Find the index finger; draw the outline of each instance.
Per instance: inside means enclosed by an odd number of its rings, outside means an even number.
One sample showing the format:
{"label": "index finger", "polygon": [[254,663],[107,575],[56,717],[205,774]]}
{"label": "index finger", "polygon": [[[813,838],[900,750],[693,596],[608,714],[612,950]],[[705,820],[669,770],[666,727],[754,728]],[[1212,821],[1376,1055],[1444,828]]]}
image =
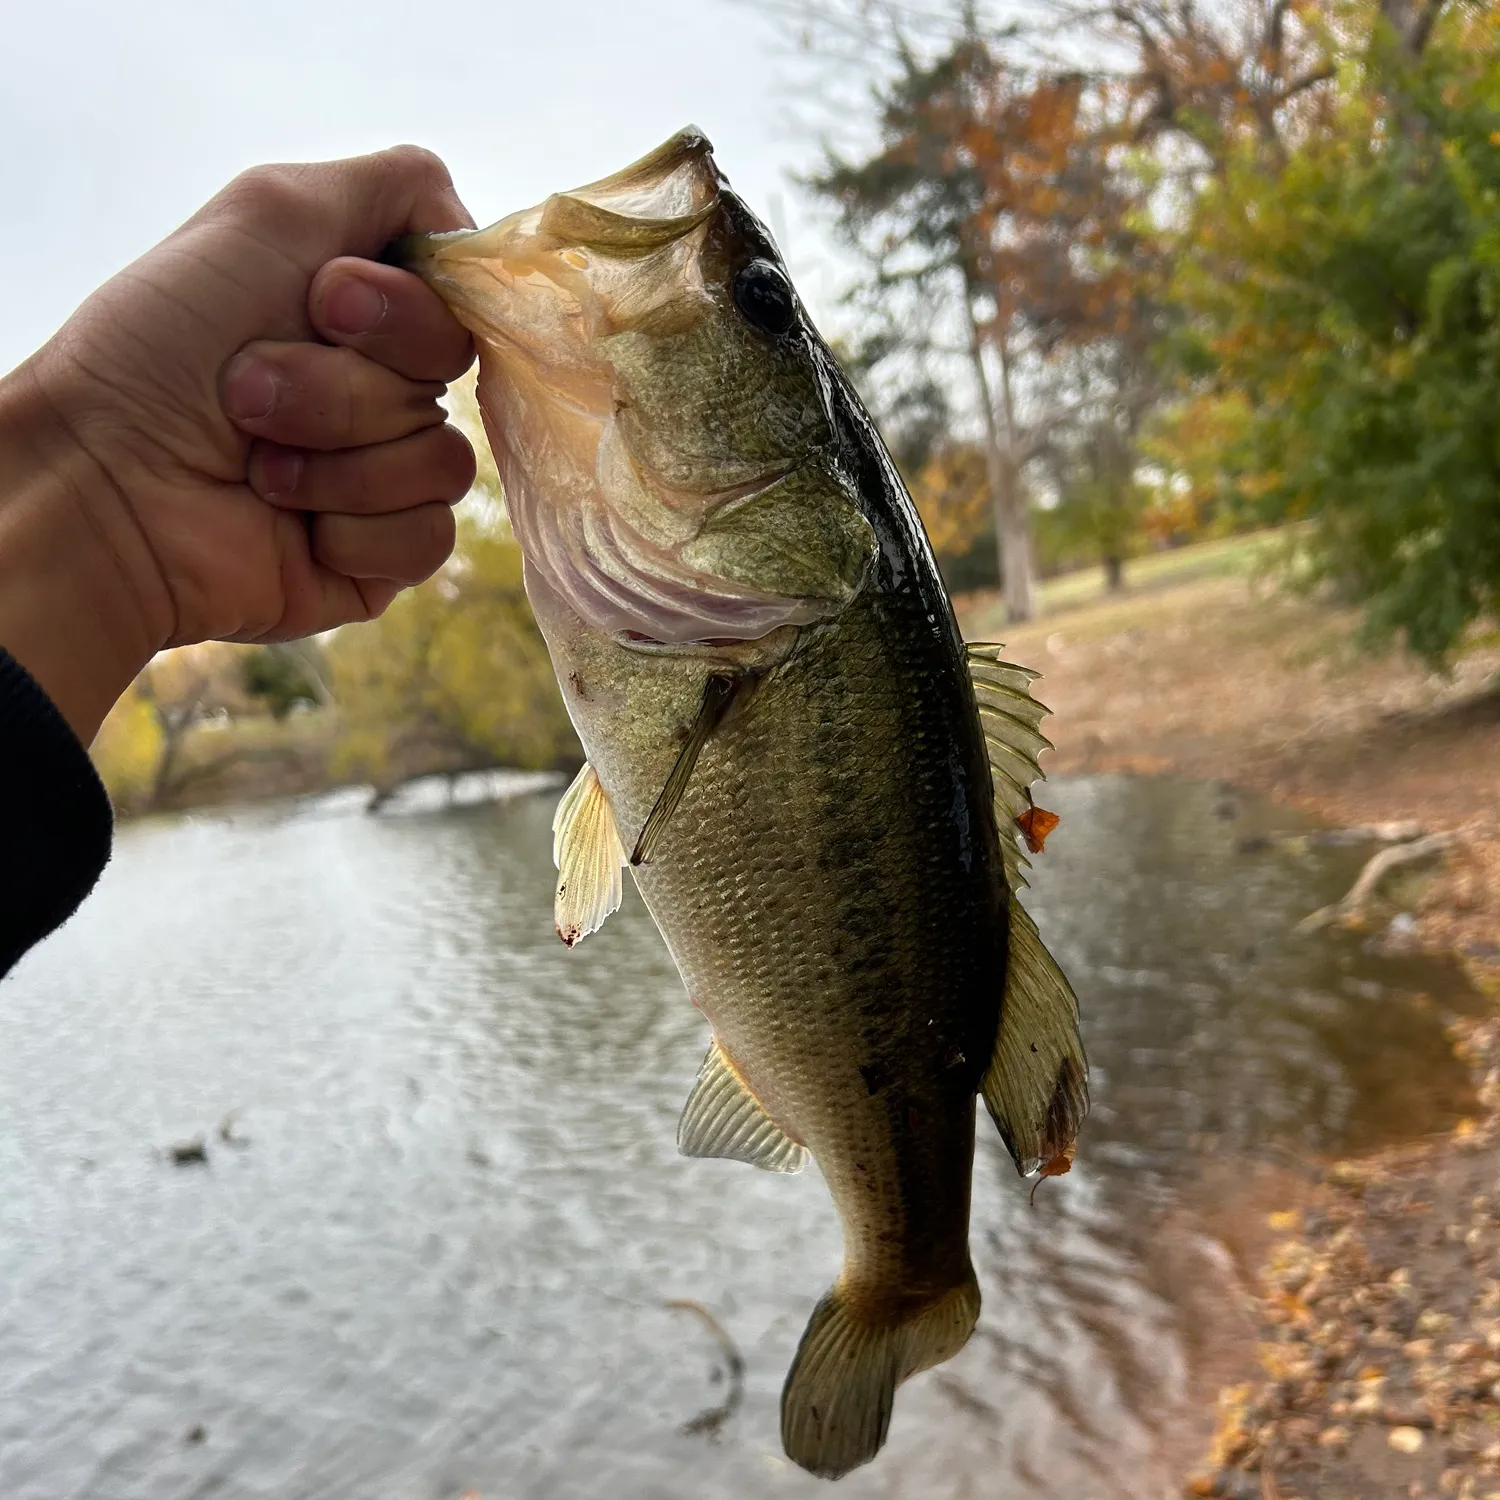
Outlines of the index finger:
{"label": "index finger", "polygon": [[238,177],[214,203],[248,201],[256,225],[311,278],[322,264],[345,254],[373,260],[391,239],[404,233],[472,227],[474,222],[457,196],[445,164],[433,153],[417,146],[404,145],[363,156],[328,162],[256,167]]}
{"label": "index finger", "polygon": [[409,378],[449,382],[461,376],[473,361],[473,341],[439,296],[419,278],[404,270],[353,257],[340,257],[324,265],[314,276],[307,303],[313,328],[325,341],[350,347]]}

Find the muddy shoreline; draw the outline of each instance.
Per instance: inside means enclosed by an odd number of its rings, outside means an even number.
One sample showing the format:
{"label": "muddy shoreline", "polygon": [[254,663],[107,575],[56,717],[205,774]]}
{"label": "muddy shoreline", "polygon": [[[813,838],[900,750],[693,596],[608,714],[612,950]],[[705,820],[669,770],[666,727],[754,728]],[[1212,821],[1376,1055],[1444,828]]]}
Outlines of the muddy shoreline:
{"label": "muddy shoreline", "polygon": [[1446,1134],[1353,1159],[1316,1164],[1273,1185],[1248,1184],[1245,1201],[1258,1224],[1241,1248],[1259,1269],[1229,1295],[1245,1317],[1237,1354],[1222,1350],[1203,1372],[1219,1389],[1215,1440],[1183,1493],[1237,1500],[1500,1500],[1500,900],[1500,641],[1475,641],[1446,678],[1406,658],[1364,656],[1354,645],[1355,618],[1239,576],[1199,580],[1153,593],[1107,598],[1023,627],[1006,628],[993,598],[963,599],[959,614],[970,639],[1007,639],[1014,657],[1044,673],[1038,694],[1052,707],[1050,772],[1115,770],[1196,777],[1259,792],[1338,827],[1402,822],[1433,840],[1433,856],[1385,880],[1368,903],[1331,916],[1386,950],[1452,954],[1491,1003],[1491,1015],[1454,1021],[1448,1036],[1473,1077],[1477,1112]]}
{"label": "muddy shoreline", "polygon": [[1037,692],[1054,712],[1043,728],[1057,747],[1042,762],[1049,773],[1104,771],[1177,774],[1252,789],[1339,827],[1405,822],[1428,834],[1452,834],[1454,841],[1434,870],[1367,915],[1373,925],[1406,914],[1393,936],[1412,949],[1453,954],[1482,977],[1500,968],[1500,639],[1476,639],[1444,677],[1406,656],[1371,657],[1357,649],[1355,615],[1282,594],[1251,576],[1230,576],[1104,599],[1022,626],[1008,627],[994,598],[970,595],[956,602],[969,639],[1005,639],[1012,657],[1043,673]]}

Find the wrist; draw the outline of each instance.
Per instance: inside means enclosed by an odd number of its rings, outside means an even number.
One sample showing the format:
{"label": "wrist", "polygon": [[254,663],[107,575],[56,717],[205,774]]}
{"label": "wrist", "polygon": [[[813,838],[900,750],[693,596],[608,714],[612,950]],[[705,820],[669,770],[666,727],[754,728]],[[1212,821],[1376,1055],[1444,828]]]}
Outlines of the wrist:
{"label": "wrist", "polygon": [[87,746],[112,705],[165,641],[169,627],[139,581],[155,576],[154,562],[134,520],[103,469],[76,439],[46,391],[34,358],[0,380],[0,643],[47,693],[82,742]]}

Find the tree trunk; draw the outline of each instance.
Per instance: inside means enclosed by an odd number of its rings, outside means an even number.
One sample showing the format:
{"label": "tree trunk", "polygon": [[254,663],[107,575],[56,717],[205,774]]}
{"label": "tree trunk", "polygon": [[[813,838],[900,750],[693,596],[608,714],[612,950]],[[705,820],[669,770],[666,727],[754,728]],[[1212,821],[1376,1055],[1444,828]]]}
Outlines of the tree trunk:
{"label": "tree trunk", "polygon": [[996,341],[1001,367],[1001,382],[1006,442],[1003,470],[1005,484],[1004,551],[1005,555],[1004,596],[1009,622],[1025,622],[1034,618],[1037,612],[1035,570],[1029,512],[1020,473],[1017,433],[1007,345],[1003,333]]}
{"label": "tree trunk", "polygon": [[147,805],[151,809],[160,808],[174,789],[177,778],[177,761],[187,730],[191,723],[191,717],[154,704],[157,722],[162,734],[162,747]]}
{"label": "tree trunk", "polygon": [[1116,554],[1111,553],[1104,556],[1104,567],[1107,592],[1112,593],[1118,593],[1124,589],[1123,558]]}
{"label": "tree trunk", "polygon": [[1003,391],[1006,421],[1002,432],[988,373],[984,364],[982,343],[971,300],[965,299],[970,335],[970,355],[984,421],[987,484],[994,516],[999,568],[1008,620],[1029,621],[1035,614],[1034,564],[1029,523],[1015,458],[1014,417],[1007,365],[1002,354]]}

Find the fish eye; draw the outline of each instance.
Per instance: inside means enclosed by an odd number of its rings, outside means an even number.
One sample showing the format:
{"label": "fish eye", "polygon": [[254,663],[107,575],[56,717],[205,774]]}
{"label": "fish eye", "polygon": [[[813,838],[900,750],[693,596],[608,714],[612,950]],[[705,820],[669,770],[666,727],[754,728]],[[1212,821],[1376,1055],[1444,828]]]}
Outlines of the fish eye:
{"label": "fish eye", "polygon": [[781,335],[791,327],[795,319],[796,306],[794,294],[787,278],[780,268],[766,259],[756,259],[751,261],[736,274],[732,287],[733,300],[741,313],[752,326],[772,335]]}

